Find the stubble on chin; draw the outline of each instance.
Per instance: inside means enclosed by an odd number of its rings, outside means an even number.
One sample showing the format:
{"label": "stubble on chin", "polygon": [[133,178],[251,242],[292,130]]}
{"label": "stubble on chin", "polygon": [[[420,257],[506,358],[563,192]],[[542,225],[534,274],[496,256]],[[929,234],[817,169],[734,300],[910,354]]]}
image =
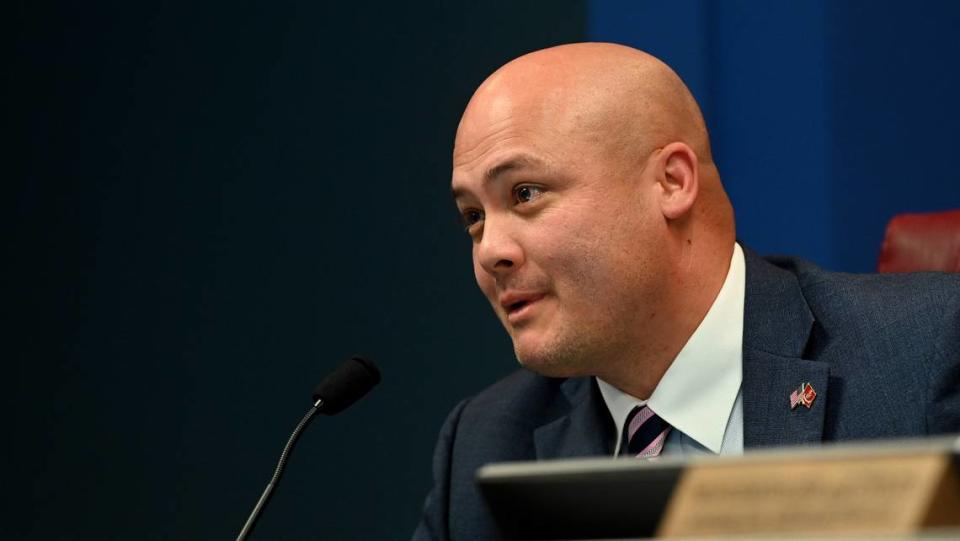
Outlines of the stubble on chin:
{"label": "stubble on chin", "polygon": [[591,375],[593,371],[589,368],[590,362],[589,348],[573,336],[555,336],[542,340],[535,345],[522,345],[516,336],[512,335],[515,355],[519,363],[524,367],[545,377],[575,377]]}

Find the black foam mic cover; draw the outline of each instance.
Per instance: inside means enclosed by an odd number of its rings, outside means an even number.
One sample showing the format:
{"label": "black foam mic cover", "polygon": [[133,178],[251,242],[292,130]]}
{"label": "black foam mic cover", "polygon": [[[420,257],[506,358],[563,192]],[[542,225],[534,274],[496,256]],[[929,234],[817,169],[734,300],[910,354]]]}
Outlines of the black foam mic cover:
{"label": "black foam mic cover", "polygon": [[367,359],[360,357],[352,357],[344,362],[317,385],[314,390],[313,395],[314,402],[322,400],[319,412],[329,415],[334,415],[347,408],[370,391],[381,379],[379,370],[374,363]]}

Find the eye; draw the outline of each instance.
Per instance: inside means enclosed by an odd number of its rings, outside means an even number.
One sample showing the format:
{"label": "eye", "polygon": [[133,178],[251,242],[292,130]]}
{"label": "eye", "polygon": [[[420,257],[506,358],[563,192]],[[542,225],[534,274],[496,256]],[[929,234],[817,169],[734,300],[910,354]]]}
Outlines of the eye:
{"label": "eye", "polygon": [[475,209],[464,209],[461,214],[465,229],[469,230],[470,228],[483,220],[484,216],[483,212],[479,210]]}
{"label": "eye", "polygon": [[531,185],[519,185],[514,190],[514,201],[519,204],[528,203],[532,201],[543,194],[543,189],[539,187]]}

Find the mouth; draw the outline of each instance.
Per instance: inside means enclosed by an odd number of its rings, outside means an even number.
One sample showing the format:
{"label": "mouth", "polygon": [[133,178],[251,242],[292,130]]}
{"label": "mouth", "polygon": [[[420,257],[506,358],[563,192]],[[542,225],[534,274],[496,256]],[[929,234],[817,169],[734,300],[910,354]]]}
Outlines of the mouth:
{"label": "mouth", "polygon": [[530,304],[530,301],[519,301],[514,303],[513,303],[506,307],[507,314],[510,314],[518,311],[529,304]]}
{"label": "mouth", "polygon": [[500,304],[504,311],[508,320],[512,323],[516,323],[527,315],[535,303],[544,297],[544,294],[506,294],[501,296],[501,300]]}

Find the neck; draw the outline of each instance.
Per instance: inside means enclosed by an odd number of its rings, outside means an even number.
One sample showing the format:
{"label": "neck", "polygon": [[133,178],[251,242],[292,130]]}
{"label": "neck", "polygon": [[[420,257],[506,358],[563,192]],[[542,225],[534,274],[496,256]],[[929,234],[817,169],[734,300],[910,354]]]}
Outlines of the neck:
{"label": "neck", "polygon": [[703,250],[695,251],[693,245],[686,243],[673,275],[667,282],[656,317],[645,329],[641,337],[635,341],[636,347],[624,352],[615,360],[604,365],[608,369],[597,375],[612,385],[637,398],[644,400],[649,398],[672,363],[701,323],[719,294],[728,273],[733,250],[733,238],[728,241],[718,239],[704,243]]}

